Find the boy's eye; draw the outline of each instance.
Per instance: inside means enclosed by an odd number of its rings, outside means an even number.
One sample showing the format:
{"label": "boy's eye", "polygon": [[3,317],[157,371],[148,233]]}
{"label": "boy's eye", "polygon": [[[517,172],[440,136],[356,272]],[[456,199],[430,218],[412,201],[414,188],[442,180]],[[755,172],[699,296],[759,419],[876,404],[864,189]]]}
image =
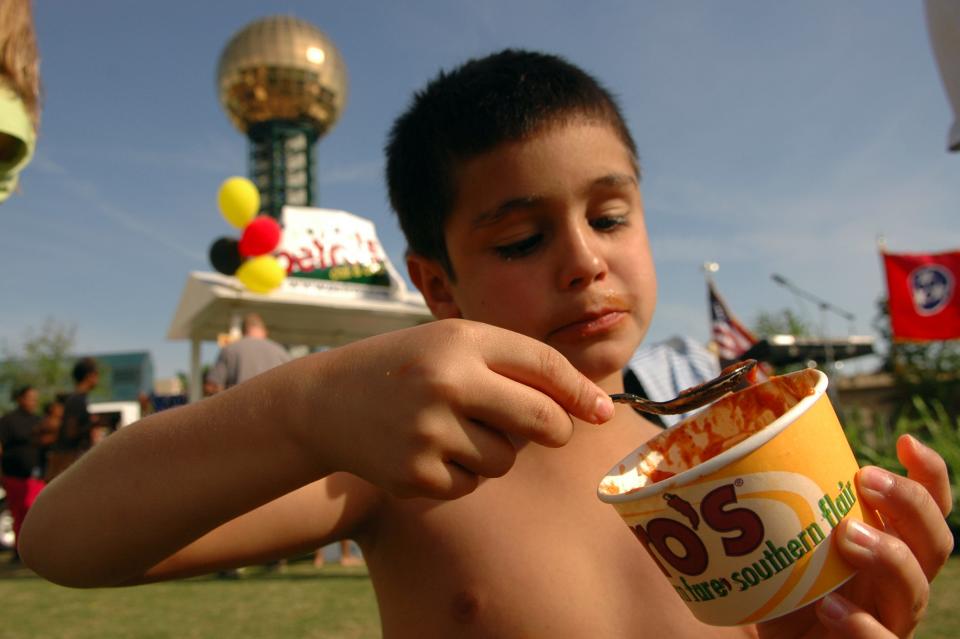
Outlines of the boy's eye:
{"label": "boy's eye", "polygon": [[613,230],[628,223],[627,216],[625,215],[606,215],[604,216],[593,219],[590,223],[593,228],[603,231]]}
{"label": "boy's eye", "polygon": [[525,256],[533,252],[543,239],[543,234],[535,234],[509,244],[493,247],[496,254],[502,258],[507,260]]}

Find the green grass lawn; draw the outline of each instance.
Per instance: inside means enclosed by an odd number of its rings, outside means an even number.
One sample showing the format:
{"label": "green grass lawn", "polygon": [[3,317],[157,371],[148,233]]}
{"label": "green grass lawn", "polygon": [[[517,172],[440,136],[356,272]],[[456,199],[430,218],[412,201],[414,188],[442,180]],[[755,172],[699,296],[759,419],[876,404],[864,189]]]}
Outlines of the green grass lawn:
{"label": "green grass lawn", "polygon": [[921,626],[917,635],[920,639],[933,638],[944,639],[960,637],[960,586],[960,555],[954,555],[932,585],[931,598],[927,617]]}
{"label": "green grass lawn", "polygon": [[[365,569],[328,565],[318,570],[308,561],[293,562],[283,574],[265,572],[259,568],[250,568],[237,580],[202,578],[125,589],[85,590],[64,589],[39,579],[26,569],[0,565],[0,639],[112,639],[119,638],[152,639],[232,639],[236,637],[319,639],[355,639],[380,637],[380,628],[374,595]],[[960,557],[953,557],[934,585],[929,614],[917,635],[920,639],[960,638]]]}
{"label": "green grass lawn", "polygon": [[292,562],[284,573],[270,573],[258,567],[245,569],[240,579],[199,578],[123,589],[78,590],[63,588],[42,580],[26,569],[0,565],[0,639],[112,639],[119,638],[152,639],[231,639],[238,638],[359,639],[380,637],[380,627],[375,598],[366,570],[329,565],[317,570],[310,561]]}

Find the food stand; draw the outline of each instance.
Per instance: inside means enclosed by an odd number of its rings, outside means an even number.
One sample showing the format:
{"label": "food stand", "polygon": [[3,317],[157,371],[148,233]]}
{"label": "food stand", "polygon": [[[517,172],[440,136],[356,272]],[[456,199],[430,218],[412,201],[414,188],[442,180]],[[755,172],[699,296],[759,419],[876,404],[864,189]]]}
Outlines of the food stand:
{"label": "food stand", "polygon": [[213,272],[190,272],[167,334],[168,339],[191,341],[188,398],[193,402],[201,397],[201,344],[205,341],[217,342],[226,334],[238,334],[243,314],[256,311],[263,319],[272,339],[287,346],[335,347],[363,338],[428,322],[433,318],[419,293],[410,290],[394,268],[378,241],[372,222],[346,212],[306,207],[285,207],[283,240],[276,256],[288,267],[288,277],[278,289],[265,294],[250,292],[235,277]]}

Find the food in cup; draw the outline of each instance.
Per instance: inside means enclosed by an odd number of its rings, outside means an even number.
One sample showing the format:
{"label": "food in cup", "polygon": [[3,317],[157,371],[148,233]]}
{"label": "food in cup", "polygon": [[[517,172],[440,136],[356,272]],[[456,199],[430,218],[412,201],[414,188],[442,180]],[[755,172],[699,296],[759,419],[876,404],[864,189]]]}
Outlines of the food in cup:
{"label": "food in cup", "polygon": [[826,394],[827,378],[821,372],[809,369],[771,379],[720,399],[705,410],[677,424],[634,451],[607,474],[597,490],[600,499],[614,506],[696,616],[708,624],[729,625],[752,623],[780,616],[818,599],[854,575],[830,543],[832,530],[848,516],[876,525],[875,514],[861,510],[853,479],[858,467]]}

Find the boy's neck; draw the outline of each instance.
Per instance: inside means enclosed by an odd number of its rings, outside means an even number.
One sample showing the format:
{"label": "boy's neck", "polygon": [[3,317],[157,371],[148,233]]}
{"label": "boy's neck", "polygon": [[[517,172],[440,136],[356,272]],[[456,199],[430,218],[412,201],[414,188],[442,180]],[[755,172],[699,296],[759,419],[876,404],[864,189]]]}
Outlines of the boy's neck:
{"label": "boy's neck", "polygon": [[622,372],[618,371],[600,380],[594,380],[592,381],[609,394],[624,392],[624,384]]}

